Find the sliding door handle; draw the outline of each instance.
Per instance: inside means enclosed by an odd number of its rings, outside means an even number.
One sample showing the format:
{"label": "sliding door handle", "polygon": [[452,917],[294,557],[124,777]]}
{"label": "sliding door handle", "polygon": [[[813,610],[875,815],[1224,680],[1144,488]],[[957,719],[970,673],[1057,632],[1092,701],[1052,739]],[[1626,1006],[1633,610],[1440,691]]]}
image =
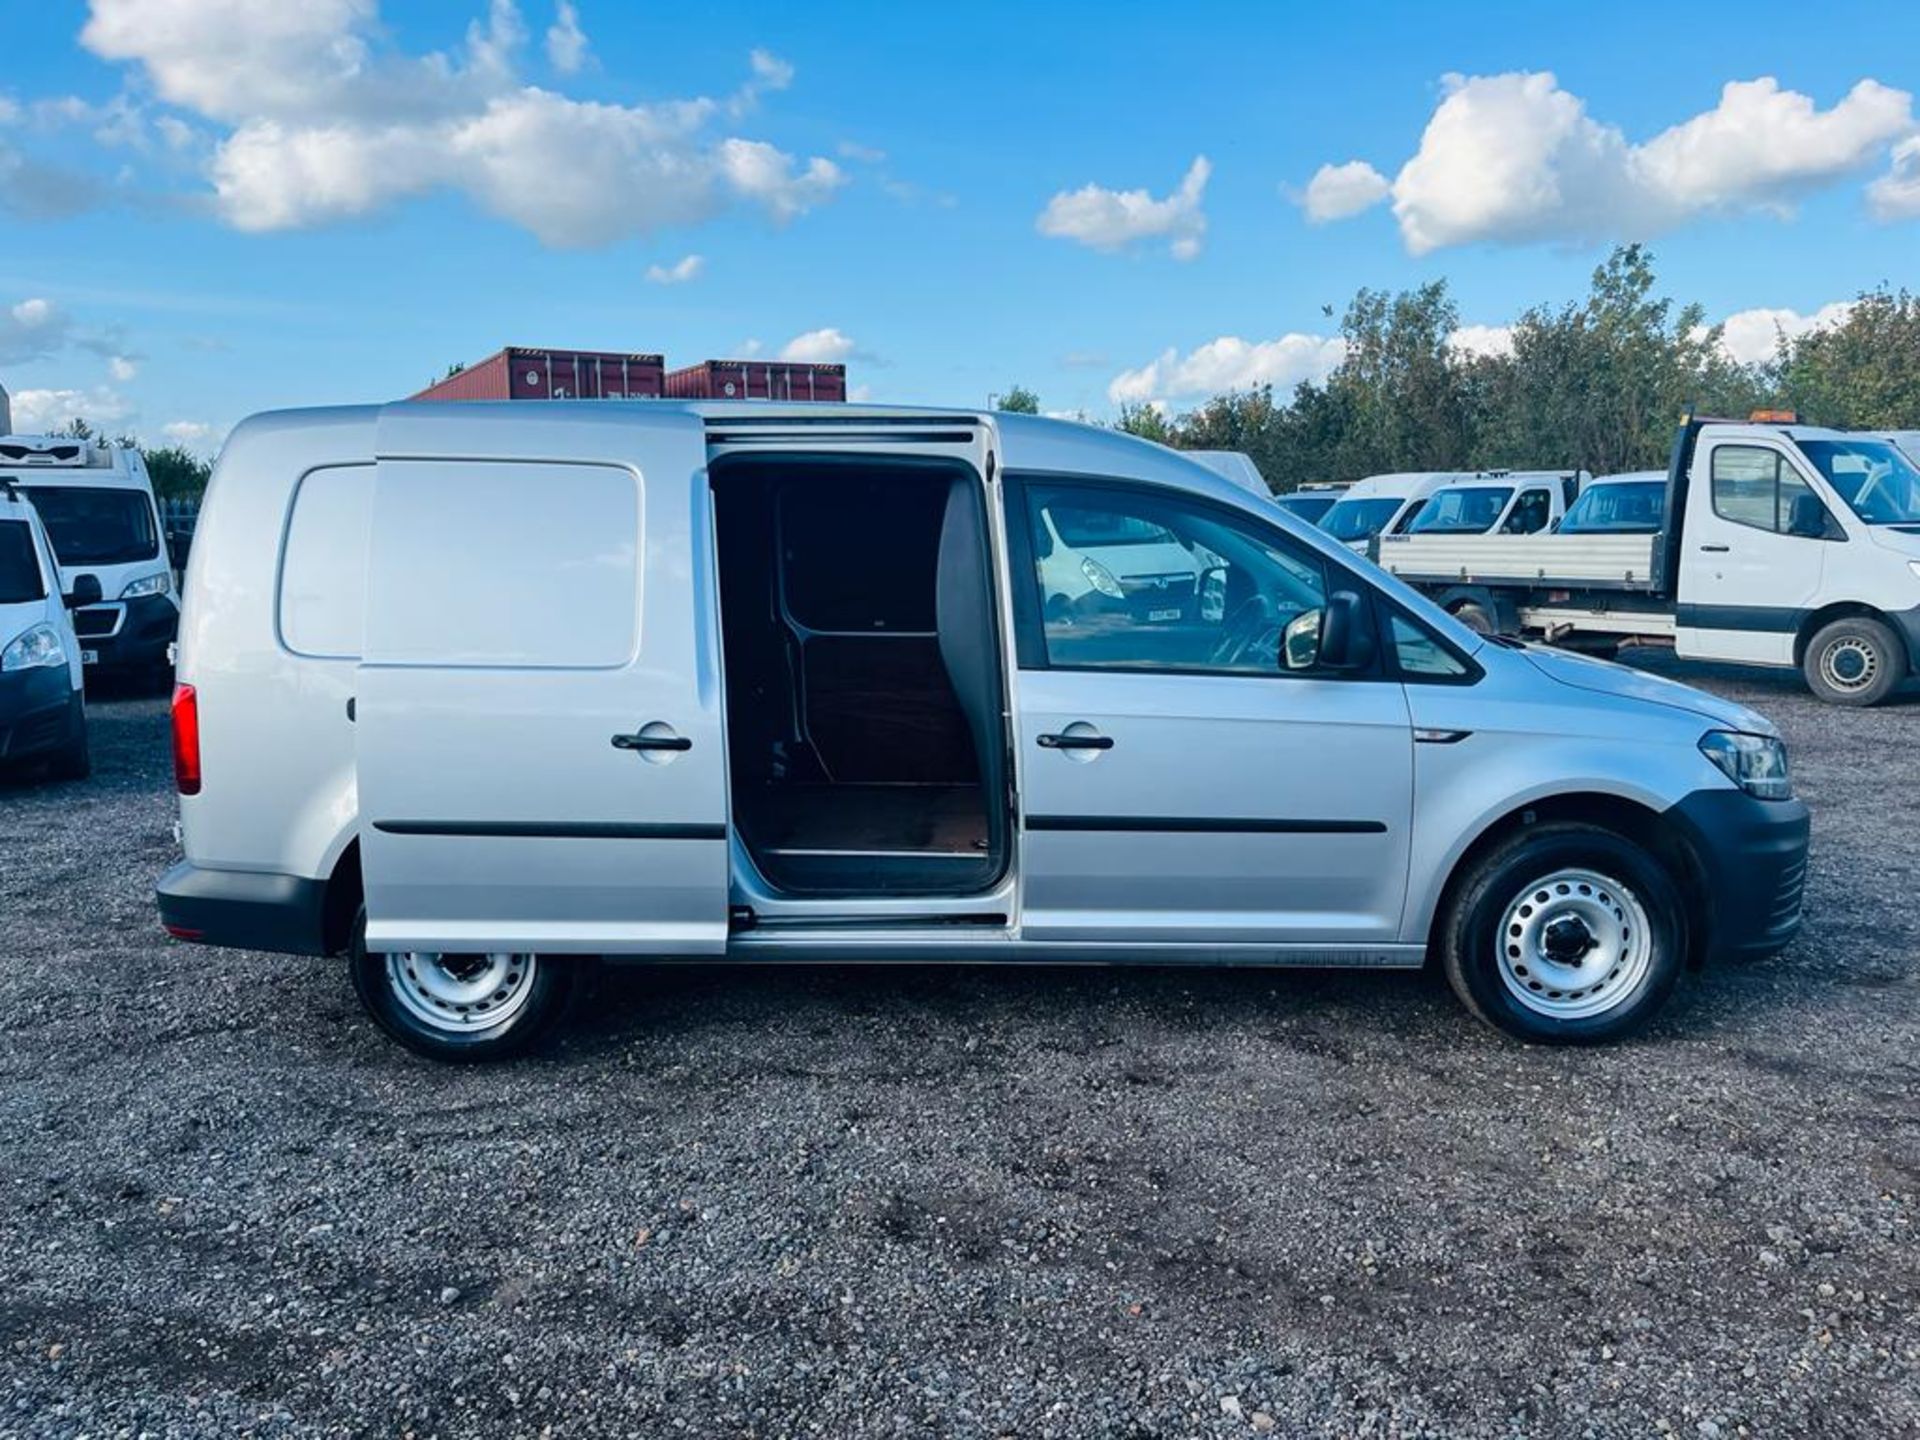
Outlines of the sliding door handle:
{"label": "sliding door handle", "polygon": [[630,734],[616,734],[611,737],[611,743],[616,749],[646,752],[683,752],[691,750],[693,741],[689,738],[675,735],[648,735],[643,731]]}
{"label": "sliding door handle", "polygon": [[1730,553],[1731,547],[1726,544],[1703,544],[1698,547],[1702,552],[1711,553]]}
{"label": "sliding door handle", "polygon": [[1053,733],[1041,733],[1037,738],[1038,745],[1042,748],[1061,750],[1107,750],[1113,748],[1114,742],[1111,737],[1095,734]]}

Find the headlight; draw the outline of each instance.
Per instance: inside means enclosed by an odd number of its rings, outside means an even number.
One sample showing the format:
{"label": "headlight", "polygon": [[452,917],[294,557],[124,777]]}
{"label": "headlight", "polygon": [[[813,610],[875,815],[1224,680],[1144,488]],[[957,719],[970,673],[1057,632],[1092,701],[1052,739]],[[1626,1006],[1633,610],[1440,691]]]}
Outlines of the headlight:
{"label": "headlight", "polygon": [[58,636],[50,626],[39,624],[25,631],[0,651],[0,673],[67,664],[67,656]]}
{"label": "headlight", "polygon": [[1081,570],[1088,583],[1099,593],[1112,598],[1124,598],[1124,590],[1110,570],[1100,562],[1090,557],[1084,557],[1081,562]]}
{"label": "headlight", "polygon": [[1763,800],[1789,800],[1793,794],[1787,754],[1784,744],[1776,737],[1713,730],[1699,741],[1699,749],[1740,788],[1748,794]]}
{"label": "headlight", "polygon": [[128,599],[141,596],[167,594],[170,589],[170,576],[165,572],[159,572],[129,582],[120,593],[120,599]]}

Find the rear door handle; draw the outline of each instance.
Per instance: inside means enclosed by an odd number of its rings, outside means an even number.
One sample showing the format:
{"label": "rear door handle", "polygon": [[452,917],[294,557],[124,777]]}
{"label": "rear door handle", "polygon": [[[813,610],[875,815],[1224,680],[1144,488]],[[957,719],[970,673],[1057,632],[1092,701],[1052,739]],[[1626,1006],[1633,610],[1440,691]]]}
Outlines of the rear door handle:
{"label": "rear door handle", "polygon": [[1711,553],[1730,553],[1731,547],[1725,544],[1702,544],[1699,548],[1702,552]]}
{"label": "rear door handle", "polygon": [[616,734],[611,737],[612,747],[623,750],[642,751],[686,752],[692,748],[692,739],[681,736],[650,736],[641,731],[629,734]]}
{"label": "rear door handle", "polygon": [[1037,744],[1042,748],[1062,750],[1084,749],[1089,750],[1107,750],[1113,748],[1114,742],[1112,738],[1104,735],[1084,734],[1044,733],[1037,736]]}

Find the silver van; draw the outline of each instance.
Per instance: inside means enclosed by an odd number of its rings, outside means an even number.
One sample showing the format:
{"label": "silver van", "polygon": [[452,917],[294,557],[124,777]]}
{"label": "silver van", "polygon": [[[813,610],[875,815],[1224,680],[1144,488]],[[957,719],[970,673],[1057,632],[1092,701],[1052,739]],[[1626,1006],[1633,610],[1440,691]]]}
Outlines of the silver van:
{"label": "silver van", "polygon": [[1647,1021],[1691,963],[1779,949],[1798,928],[1809,824],[1773,726],[1744,707],[1613,665],[1478,636],[1342,545],[1175,452],[1110,431],[1041,418],[864,406],[554,403],[375,406],[262,415],[233,432],[206,498],[186,582],[173,723],[185,856],[159,883],[159,913],[172,935],[209,944],[345,958],[372,1017],[402,1043],[436,1058],[477,1059],[519,1051],[553,1025],[584,985],[592,960],[1136,962],[1418,968],[1433,956],[1475,1014],[1528,1041],[1609,1040]]}

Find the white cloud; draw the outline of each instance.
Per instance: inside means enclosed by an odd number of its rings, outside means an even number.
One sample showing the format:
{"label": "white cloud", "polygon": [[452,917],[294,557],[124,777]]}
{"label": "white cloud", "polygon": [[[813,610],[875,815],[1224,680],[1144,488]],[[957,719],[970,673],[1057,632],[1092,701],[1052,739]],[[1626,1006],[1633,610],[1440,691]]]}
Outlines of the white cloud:
{"label": "white cloud", "polygon": [[91,389],[53,388],[22,389],[11,394],[14,432],[21,434],[43,434],[63,427],[76,418],[84,418],[96,427],[114,425],[133,414],[132,406],[117,392],[106,386],[96,386]]}
{"label": "white cloud", "polygon": [[588,58],[590,46],[588,38],[580,25],[576,7],[572,0],[557,0],[555,19],[546,32],[545,45],[548,60],[555,70],[563,74],[575,74],[583,68]]}
{"label": "white cloud", "polygon": [[1387,198],[1391,189],[1391,183],[1368,163],[1356,160],[1339,165],[1323,164],[1309,181],[1301,201],[1308,219],[1315,224],[1344,219],[1363,212]]}
{"label": "white cloud", "polygon": [[651,264],[645,273],[645,278],[651,283],[662,285],[674,285],[686,283],[696,278],[702,273],[705,264],[704,257],[698,254],[689,254],[670,266]]}
{"label": "white cloud", "polygon": [[[798,160],[761,140],[713,133],[720,121],[792,82],[793,67],[765,51],[752,52],[750,78],[736,96],[626,105],[581,101],[519,80],[514,73],[528,36],[516,0],[491,0],[484,20],[474,21],[458,54],[397,55],[386,42],[376,0],[302,0],[298,5],[237,0],[93,0],[82,42],[103,58],[138,65],[155,95],[221,127],[208,167],[218,212],[230,225],[247,230],[291,229],[349,219],[434,190],[454,190],[555,247],[600,246],[634,234],[702,220],[731,203],[750,203],[782,222],[825,200],[846,178],[828,159]],[[557,10],[558,51],[549,32],[549,59],[564,73],[577,20],[570,3]]]}
{"label": "white cloud", "polygon": [[843,362],[859,353],[853,340],[837,328],[826,327],[803,333],[794,337],[779,351],[778,359],[785,361],[822,363]]}
{"label": "white cloud", "polygon": [[162,436],[172,443],[203,454],[216,451],[223,442],[229,428],[204,422],[178,420],[167,423],[161,427]]}
{"label": "white cloud", "polygon": [[1455,330],[1447,340],[1450,348],[1464,355],[1478,357],[1503,357],[1511,355],[1513,350],[1513,330],[1511,326],[1465,325]]}
{"label": "white cloud", "polygon": [[1415,254],[1467,243],[1575,242],[1645,237],[1701,214],[1760,210],[1785,215],[1799,198],[1860,170],[1915,128],[1911,94],[1865,79],[1828,110],[1770,77],[1727,83],[1716,107],[1635,145],[1619,127],[1593,119],[1582,99],[1564,90],[1548,71],[1476,77],[1449,76],[1415,153],[1391,184],[1393,208],[1408,250]]}
{"label": "white cloud", "polygon": [[1888,173],[1874,180],[1867,188],[1869,207],[1876,218],[1886,222],[1920,218],[1920,134],[1905,140],[1893,149]]}
{"label": "white cloud", "polygon": [[1172,347],[1144,366],[1120,373],[1108,386],[1108,397],[1115,404],[1163,403],[1171,399],[1199,397],[1266,384],[1284,395],[1304,381],[1324,379],[1343,359],[1346,347],[1342,338],[1290,333],[1272,341],[1250,342],[1235,336],[1222,336],[1181,356]]}
{"label": "white cloud", "polygon": [[872,386],[866,384],[859,384],[850,388],[848,392],[848,403],[861,404],[870,402],[873,398]]}
{"label": "white cloud", "polygon": [[115,381],[121,383],[131,382],[139,373],[138,363],[125,356],[116,355],[108,358],[108,368],[111,378]]}
{"label": "white cloud", "polygon": [[757,338],[748,338],[742,342],[731,352],[734,357],[746,359],[757,357],[764,349],[762,341]]}
{"label": "white cloud", "polygon": [[1789,308],[1755,308],[1731,314],[1723,322],[1722,348],[1731,359],[1744,364],[1760,363],[1774,359],[1782,336],[1792,339],[1817,330],[1843,324],[1854,307],[1854,301],[1831,302],[1808,315]]}
{"label": "white cloud", "polygon": [[844,140],[838,143],[837,150],[842,158],[862,164],[875,165],[885,163],[888,153],[882,149],[866,145],[850,140]]}
{"label": "white cloud", "polygon": [[1035,223],[1040,233],[1106,251],[1124,250],[1144,240],[1168,240],[1170,253],[1178,260],[1190,260],[1199,254],[1207,224],[1201,201],[1212,167],[1205,155],[1196,157],[1178,186],[1165,199],[1155,199],[1144,189],[1116,191],[1091,183],[1076,191],[1062,191],[1053,196]]}
{"label": "white cloud", "polygon": [[0,310],[0,364],[20,364],[49,357],[69,346],[82,341],[67,315],[50,301],[40,296],[21,300],[8,309]]}

